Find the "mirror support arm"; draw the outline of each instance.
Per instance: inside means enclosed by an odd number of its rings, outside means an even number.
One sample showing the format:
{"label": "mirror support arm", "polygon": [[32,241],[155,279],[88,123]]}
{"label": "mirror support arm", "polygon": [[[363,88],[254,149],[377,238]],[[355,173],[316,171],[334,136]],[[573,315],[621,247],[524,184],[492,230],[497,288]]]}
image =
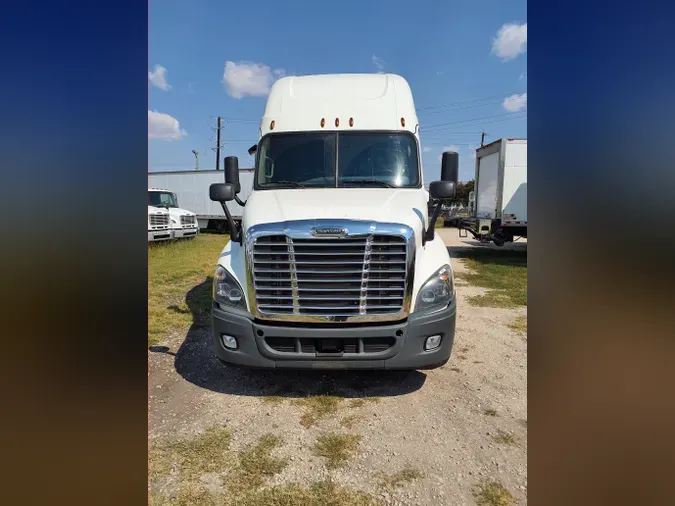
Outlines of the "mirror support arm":
{"label": "mirror support arm", "polygon": [[230,212],[225,203],[221,201],[220,203],[227,218],[230,230],[230,236],[233,241],[237,242],[242,246],[242,236],[241,231],[237,226],[232,217]]}
{"label": "mirror support arm", "polygon": [[423,247],[427,243],[425,242],[434,240],[435,236],[435,225],[437,221],[441,211],[443,200],[439,199],[430,221],[428,228],[423,235],[422,240]]}

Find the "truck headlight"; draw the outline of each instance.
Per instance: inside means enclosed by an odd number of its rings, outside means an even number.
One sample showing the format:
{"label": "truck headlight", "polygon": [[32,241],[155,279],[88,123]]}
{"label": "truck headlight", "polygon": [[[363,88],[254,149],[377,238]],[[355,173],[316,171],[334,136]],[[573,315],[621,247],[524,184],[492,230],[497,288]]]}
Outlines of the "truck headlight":
{"label": "truck headlight", "polygon": [[226,269],[219,265],[215,271],[213,283],[213,299],[219,303],[227,306],[236,307],[240,309],[247,310],[246,302],[240,285]]}
{"label": "truck headlight", "polygon": [[424,311],[430,311],[442,309],[448,306],[454,295],[454,286],[453,282],[452,271],[449,265],[444,265],[431,276],[422,286],[418,294],[415,306],[415,312]]}

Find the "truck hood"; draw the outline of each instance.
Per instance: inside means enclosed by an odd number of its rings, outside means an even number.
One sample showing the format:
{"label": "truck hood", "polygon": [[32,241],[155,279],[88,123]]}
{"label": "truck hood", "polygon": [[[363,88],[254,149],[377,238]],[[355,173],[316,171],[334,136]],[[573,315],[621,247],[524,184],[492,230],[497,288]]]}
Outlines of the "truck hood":
{"label": "truck hood", "polygon": [[324,219],[345,219],[406,224],[413,229],[418,240],[427,221],[427,203],[424,190],[419,189],[355,188],[290,189],[255,191],[251,193],[244,209],[244,225],[246,229],[257,224],[301,220]]}
{"label": "truck hood", "polygon": [[168,214],[165,208],[160,208],[153,206],[148,206],[148,214]]}

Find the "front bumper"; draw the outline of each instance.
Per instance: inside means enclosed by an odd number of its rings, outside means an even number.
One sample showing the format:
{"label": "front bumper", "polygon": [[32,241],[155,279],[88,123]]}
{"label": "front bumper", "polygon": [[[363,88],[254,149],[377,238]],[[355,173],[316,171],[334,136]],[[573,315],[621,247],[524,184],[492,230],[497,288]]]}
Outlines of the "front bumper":
{"label": "front bumper", "polygon": [[[406,321],[373,326],[353,326],[338,328],[326,326],[285,326],[257,321],[247,312],[223,307],[214,302],[212,308],[212,325],[214,346],[217,356],[224,362],[240,365],[261,368],[314,369],[379,369],[396,370],[430,369],[442,366],[449,360],[454,340],[456,316],[456,304],[454,300],[447,309],[427,315],[411,315]],[[296,352],[280,352],[269,345],[267,338],[292,340],[296,339],[323,340],[359,340],[366,343],[369,338],[391,340],[394,344],[386,350],[372,353],[345,353],[341,354],[303,353],[299,345]],[[427,337],[433,335],[442,335],[439,348],[428,351],[424,350],[424,344]],[[222,342],[222,334],[233,336],[237,339],[238,346],[236,350],[227,349]]]}
{"label": "front bumper", "polygon": [[197,226],[191,228],[177,228],[171,229],[173,233],[173,237],[177,239],[182,238],[194,237],[199,234],[199,230]]}
{"label": "front bumper", "polygon": [[173,239],[174,235],[173,236],[173,231],[169,229],[163,230],[148,230],[148,242],[152,242],[169,240]]}

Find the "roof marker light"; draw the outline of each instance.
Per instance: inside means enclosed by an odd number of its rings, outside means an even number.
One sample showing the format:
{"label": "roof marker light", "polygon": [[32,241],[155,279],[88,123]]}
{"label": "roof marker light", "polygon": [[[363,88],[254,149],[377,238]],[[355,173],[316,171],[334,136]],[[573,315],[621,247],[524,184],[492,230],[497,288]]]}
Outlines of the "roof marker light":
{"label": "roof marker light", "polygon": [[349,125],[351,128],[352,126],[353,128],[354,122],[353,118],[350,118],[349,121]]}
{"label": "roof marker light", "polygon": [[405,118],[401,118],[401,123],[402,127],[405,127]]}
{"label": "roof marker light", "polygon": [[325,126],[325,118],[322,118],[320,124],[322,128]]}
{"label": "roof marker light", "polygon": [[273,130],[275,126],[275,122],[273,119],[270,124],[270,130]]}
{"label": "roof marker light", "polygon": [[335,126],[338,127],[339,125],[339,118],[336,118],[335,121]]}

